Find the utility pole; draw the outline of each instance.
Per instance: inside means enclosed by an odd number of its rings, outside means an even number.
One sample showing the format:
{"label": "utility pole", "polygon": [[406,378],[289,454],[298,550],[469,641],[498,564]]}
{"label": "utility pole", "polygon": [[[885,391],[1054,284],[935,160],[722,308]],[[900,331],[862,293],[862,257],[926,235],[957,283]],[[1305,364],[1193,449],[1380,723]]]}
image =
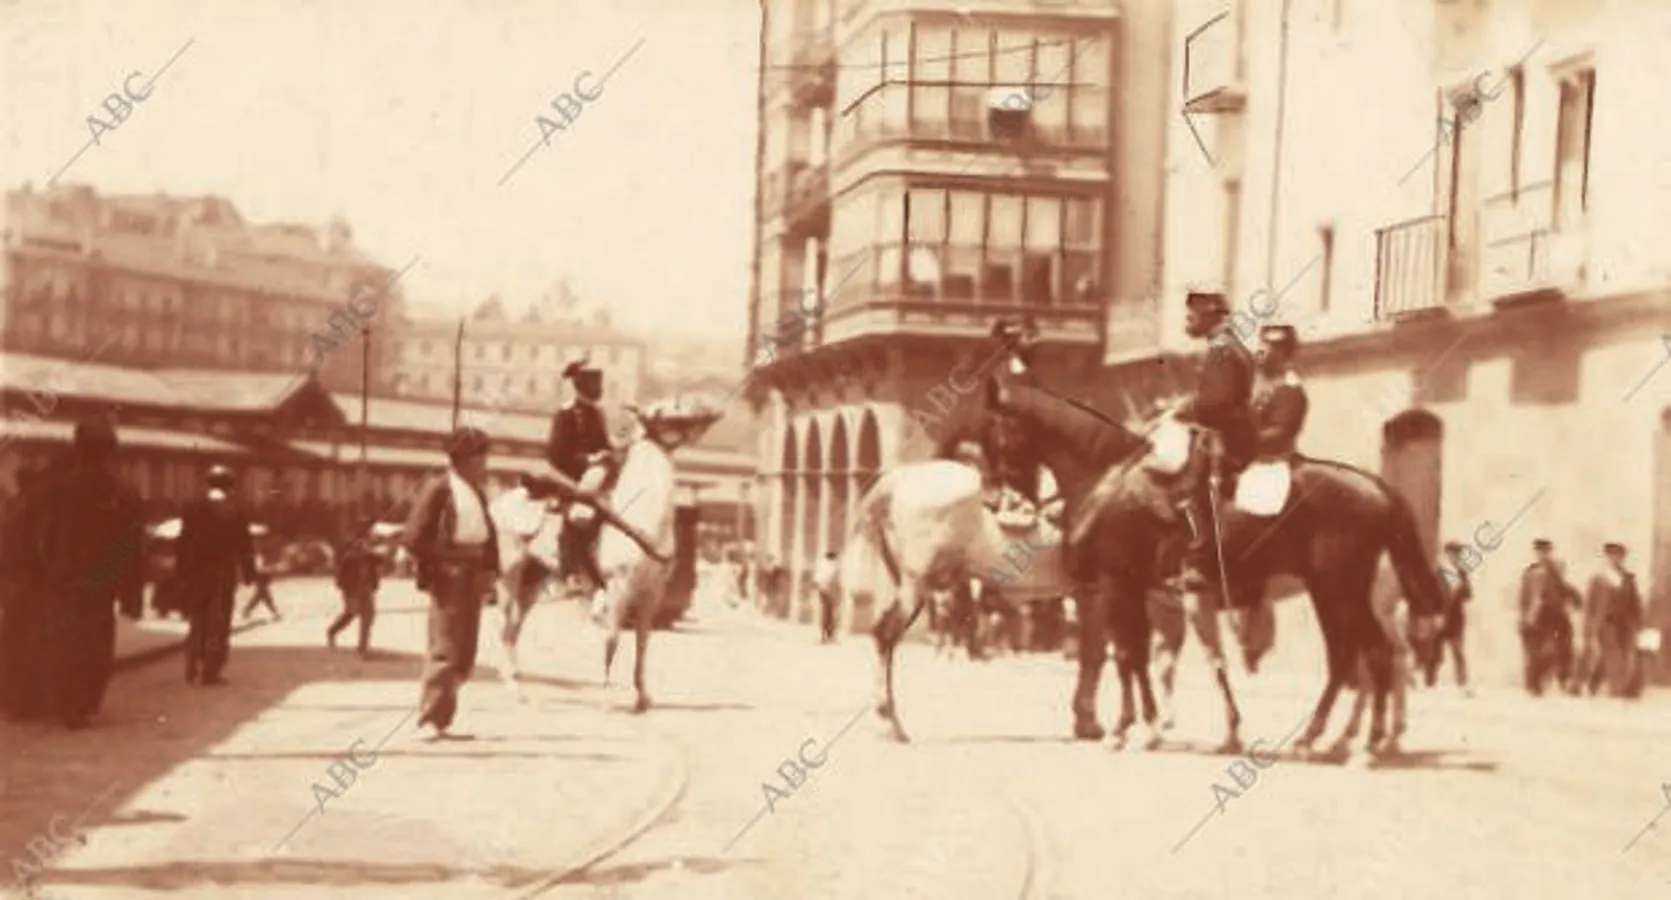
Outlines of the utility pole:
{"label": "utility pole", "polygon": [[370,504],[367,498],[369,410],[370,370],[372,332],[369,323],[362,325],[362,369],[360,435],[360,450],[356,482],[358,497],[356,506],[360,509],[356,518],[355,528],[370,509]]}
{"label": "utility pole", "polygon": [[462,383],[462,350],[465,328],[465,319],[461,317],[458,326],[454,349],[454,376],[452,406],[452,428],[456,431],[459,425],[461,405]]}

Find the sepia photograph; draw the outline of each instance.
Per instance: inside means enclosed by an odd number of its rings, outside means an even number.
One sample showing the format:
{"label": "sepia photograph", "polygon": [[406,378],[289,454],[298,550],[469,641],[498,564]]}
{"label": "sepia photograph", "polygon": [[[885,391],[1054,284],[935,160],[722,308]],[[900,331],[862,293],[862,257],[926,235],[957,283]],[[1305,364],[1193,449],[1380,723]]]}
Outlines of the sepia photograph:
{"label": "sepia photograph", "polygon": [[0,0],[0,899],[11,900],[1131,900],[1671,897],[1671,298],[1670,0]]}

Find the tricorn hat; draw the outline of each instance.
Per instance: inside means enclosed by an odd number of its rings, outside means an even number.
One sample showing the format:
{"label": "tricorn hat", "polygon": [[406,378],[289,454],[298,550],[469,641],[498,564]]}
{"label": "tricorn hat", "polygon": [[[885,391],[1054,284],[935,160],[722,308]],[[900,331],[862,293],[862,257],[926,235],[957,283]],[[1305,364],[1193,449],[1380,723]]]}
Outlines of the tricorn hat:
{"label": "tricorn hat", "polygon": [[584,375],[601,375],[601,370],[592,365],[588,359],[583,358],[570,362],[563,370],[562,375],[565,379],[574,380]]}
{"label": "tricorn hat", "polygon": [[455,461],[487,453],[491,443],[489,436],[481,429],[470,426],[462,426],[454,431],[447,440],[445,450],[450,460]]}
{"label": "tricorn hat", "polygon": [[1223,294],[1218,292],[1192,291],[1187,294],[1185,302],[1186,309],[1197,314],[1228,314],[1229,307]]}

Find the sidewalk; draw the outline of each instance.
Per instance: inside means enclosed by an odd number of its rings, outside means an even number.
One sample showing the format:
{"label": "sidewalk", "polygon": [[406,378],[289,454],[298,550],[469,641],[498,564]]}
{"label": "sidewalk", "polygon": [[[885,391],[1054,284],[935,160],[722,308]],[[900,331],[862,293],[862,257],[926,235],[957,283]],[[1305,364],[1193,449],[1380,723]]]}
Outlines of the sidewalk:
{"label": "sidewalk", "polygon": [[[114,669],[118,672],[152,662],[182,650],[189,626],[184,620],[147,618],[136,622],[120,616],[117,620]],[[269,623],[266,619],[259,618],[254,620],[234,621],[231,632],[234,636]]]}
{"label": "sidewalk", "polygon": [[[62,900],[130,897],[138,890],[162,890],[183,898],[404,897],[469,900],[529,892],[612,850],[666,810],[684,788],[682,757],[640,718],[619,713],[618,696],[552,676],[532,681],[524,703],[499,684],[487,652],[464,696],[458,727],[477,736],[474,741],[431,743],[418,739],[412,719],[425,618],[402,609],[411,586],[390,585],[388,615],[378,621],[378,645],[390,649],[371,661],[320,647],[318,615],[299,614],[246,635],[235,644],[230,687],[212,691],[188,688],[169,667],[142,668],[116,680],[118,716],[81,735],[45,729],[7,733],[0,783],[26,787],[6,797],[0,859],[22,857],[26,842],[78,818],[86,842],[64,845],[39,884],[40,895]],[[168,628],[138,630],[128,646],[166,646]],[[529,669],[546,673],[553,667],[527,648]]]}

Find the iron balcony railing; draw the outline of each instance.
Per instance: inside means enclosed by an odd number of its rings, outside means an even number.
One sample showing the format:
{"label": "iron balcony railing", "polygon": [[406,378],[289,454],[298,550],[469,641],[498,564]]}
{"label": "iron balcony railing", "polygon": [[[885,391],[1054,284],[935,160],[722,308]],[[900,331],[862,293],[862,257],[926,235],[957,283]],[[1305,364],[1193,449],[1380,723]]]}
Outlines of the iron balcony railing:
{"label": "iron balcony railing", "polygon": [[1394,224],[1376,231],[1376,272],[1374,294],[1375,319],[1383,322],[1407,314],[1443,307],[1445,295],[1442,276],[1445,260],[1446,216],[1430,215]]}
{"label": "iron balcony railing", "polygon": [[1554,221],[1554,182],[1547,181],[1488,197],[1480,203],[1479,216],[1481,293],[1488,299],[1515,293],[1548,281],[1551,275],[1549,254]]}

